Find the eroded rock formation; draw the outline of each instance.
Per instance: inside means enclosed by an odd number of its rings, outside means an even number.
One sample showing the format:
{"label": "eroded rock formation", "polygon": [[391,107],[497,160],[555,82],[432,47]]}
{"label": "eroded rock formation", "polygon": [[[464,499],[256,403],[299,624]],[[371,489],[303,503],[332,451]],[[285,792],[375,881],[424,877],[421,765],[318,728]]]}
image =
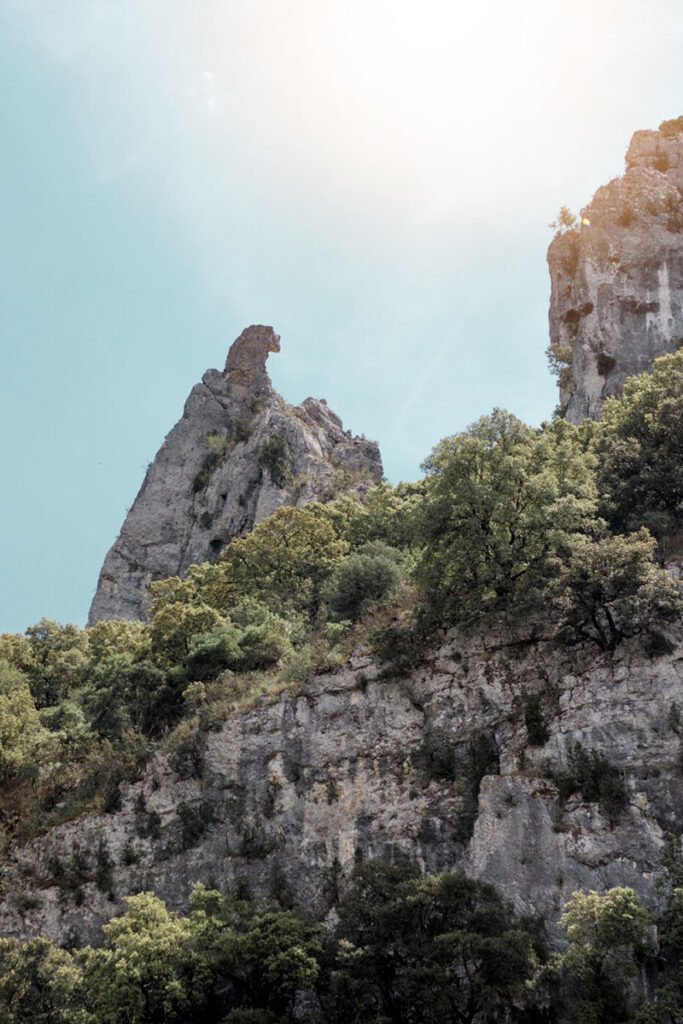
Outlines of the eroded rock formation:
{"label": "eroded rock formation", "polygon": [[552,288],[549,314],[551,350],[564,368],[561,373],[560,406],[569,421],[577,423],[588,417],[598,418],[605,397],[620,394],[626,377],[648,370],[657,356],[676,350],[683,341],[683,119],[664,123],[658,131],[635,132],[626,156],[626,173],[598,189],[591,203],[580,213],[580,225],[557,236],[549,246],[548,259]]}
{"label": "eroded rock formation", "polygon": [[137,619],[145,616],[148,582],[181,573],[191,564],[216,557],[233,536],[241,536],[282,505],[301,505],[312,500],[326,501],[341,493],[359,493],[382,478],[382,462],[377,444],[344,431],[341,420],[320,400],[309,398],[294,408],[273,391],[265,365],[269,354],[280,350],[280,338],[270,327],[252,326],[246,329],[230,348],[224,372],[209,370],[191,392],[180,421],[172,429],[147,472],[143,485],[103,566],[89,616],[89,624],[106,619]]}

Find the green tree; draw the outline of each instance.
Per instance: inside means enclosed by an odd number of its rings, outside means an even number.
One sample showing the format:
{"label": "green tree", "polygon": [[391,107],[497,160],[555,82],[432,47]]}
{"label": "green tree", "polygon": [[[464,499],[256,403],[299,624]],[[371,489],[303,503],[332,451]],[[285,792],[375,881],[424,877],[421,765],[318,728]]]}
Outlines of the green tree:
{"label": "green tree", "polygon": [[555,578],[549,589],[549,601],[560,616],[560,635],[569,642],[588,641],[594,643],[603,651],[613,651],[623,639],[637,635],[680,616],[683,606],[680,588],[667,572],[658,567],[653,559],[657,541],[643,528],[638,533],[622,536],[575,537],[569,542],[564,560],[558,562]]}
{"label": "green tree", "polygon": [[111,739],[120,738],[127,729],[133,729],[147,736],[157,735],[180,714],[184,680],[164,671],[149,660],[133,661],[125,654],[114,654],[106,657],[93,669],[83,700],[93,727],[99,735]]}
{"label": "green tree", "polygon": [[517,917],[493,887],[452,871],[437,876],[421,876],[409,865],[386,866],[373,862],[358,869],[350,890],[337,909],[340,920],[333,960],[330,969],[326,1006],[330,1022],[366,1021],[419,1022],[423,1024],[441,1024],[446,1021],[471,1024],[475,1021],[497,1019],[499,1015],[524,1002],[525,982],[537,964],[538,939],[535,929]]}
{"label": "green tree", "polygon": [[683,351],[656,359],[652,372],[630,377],[625,383],[622,398],[609,398],[604,404],[600,423],[593,431],[593,445],[598,457],[598,480],[601,499],[601,511],[616,532],[634,531],[645,525],[661,542],[666,552],[665,537],[683,526]]}
{"label": "green tree", "polygon": [[572,1014],[571,1019],[582,1024],[606,1024],[626,1020],[636,1001],[631,983],[636,972],[638,962],[651,953],[651,918],[632,889],[616,887],[601,895],[594,891],[588,893],[577,891],[569,899],[560,922],[566,933],[569,945],[565,953],[556,956],[551,963],[551,974],[563,976],[565,997]]}
{"label": "green tree", "polygon": [[91,1024],[80,1004],[81,973],[69,951],[60,949],[43,936],[22,943],[13,939],[0,939],[0,1018],[4,1024]]}
{"label": "green tree", "polygon": [[166,603],[158,599],[159,590],[153,590],[154,584],[149,589],[154,592],[153,616],[149,627],[152,655],[161,668],[170,668],[181,664],[190,652],[197,637],[227,625],[225,619],[213,608],[206,604],[187,601],[171,601]]}
{"label": "green tree", "polygon": [[496,410],[463,433],[440,442],[426,463],[427,490],[418,531],[424,546],[417,568],[417,577],[423,588],[425,612],[432,619],[472,623],[488,612],[521,612],[539,605],[546,586],[551,557],[576,534],[590,527],[596,505],[592,463],[581,447],[577,430],[562,420],[536,431],[502,410]]}
{"label": "green tree", "polygon": [[326,579],[348,551],[349,543],[341,539],[319,506],[311,504],[303,508],[282,508],[261,523],[248,536],[232,541],[224,556],[222,593],[214,584],[213,602],[228,614],[231,607],[250,597],[259,601],[276,613],[302,612],[314,616],[319,605],[321,588]]}
{"label": "green tree", "polygon": [[83,1000],[94,1021],[100,1024],[170,1024],[175,1021],[185,1021],[187,1012],[198,995],[189,983],[190,940],[193,934],[189,921],[174,914],[150,891],[126,897],[127,911],[104,926],[105,946],[101,949],[86,949],[81,955],[83,967]]}
{"label": "green tree", "polygon": [[331,575],[324,590],[324,597],[337,619],[357,621],[369,605],[377,603],[388,598],[397,586],[401,578],[400,553],[381,542],[370,542],[354,552],[341,562]]}
{"label": "green tree", "polygon": [[43,727],[25,676],[5,662],[0,662],[0,786],[6,786],[24,771],[34,767],[36,762],[55,744],[49,732]]}
{"label": "green tree", "polygon": [[18,666],[26,673],[32,693],[38,707],[54,706],[82,683],[87,668],[89,651],[87,633],[72,625],[64,625],[44,619],[26,630],[25,635],[28,646],[22,646],[21,657],[26,659],[24,664]]}

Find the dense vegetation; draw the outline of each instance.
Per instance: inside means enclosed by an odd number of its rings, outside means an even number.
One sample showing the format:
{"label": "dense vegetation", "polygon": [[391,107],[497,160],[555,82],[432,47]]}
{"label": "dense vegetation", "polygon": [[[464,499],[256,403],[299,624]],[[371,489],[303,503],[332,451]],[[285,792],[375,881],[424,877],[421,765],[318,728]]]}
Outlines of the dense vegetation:
{"label": "dense vegetation", "polygon": [[[191,567],[186,576],[153,583],[150,623],[105,622],[85,630],[44,620],[21,635],[0,635],[0,844],[30,836],[90,809],[116,811],[122,781],[136,779],[159,744],[180,777],[201,773],[204,736],[242,705],[341,664],[359,644],[373,648],[389,680],[410,669],[445,627],[524,630],[560,645],[585,645],[608,656],[625,640],[639,635],[652,655],[667,650],[666,628],[683,609],[680,588],[660,562],[678,551],[683,520],[683,352],[658,360],[653,373],[629,380],[622,399],[607,401],[603,421],[576,428],[559,419],[535,430],[499,409],[434,448],[419,484],[374,487],[363,502],[347,497],[298,509],[283,508],[226,549],[219,560]],[[272,926],[296,937],[301,979],[260,1003],[251,997],[233,1007],[232,1021],[282,1019],[294,988],[323,977],[335,992],[326,1020],[416,1020],[414,1009],[394,1005],[395,987],[412,992],[424,1020],[473,1020],[452,1002],[460,997],[448,986],[442,1001],[417,994],[419,987],[465,975],[440,960],[436,933],[424,936],[429,964],[407,963],[405,976],[388,986],[371,973],[389,968],[354,952],[361,935],[341,912],[338,945],[332,961],[321,932],[290,915]],[[166,994],[155,1009],[115,1011],[96,1006],[86,991],[104,992],[130,922],[141,917],[171,945],[187,943],[203,954],[272,912],[201,891],[189,919],[176,918],[151,897],[136,897],[125,916],[109,926],[105,950],[70,954],[38,941],[26,947],[4,946],[9,962],[56,979],[78,994],[80,1016],[37,1016],[37,1020],[166,1020]],[[619,781],[592,754],[576,755],[575,785],[619,814]],[[199,971],[198,991],[214,991],[218,968],[160,958],[181,979]],[[529,703],[524,710],[529,734],[543,743],[543,721]],[[287,472],[274,448],[261,455],[271,472]],[[362,999],[367,1001],[345,1018],[333,1016],[347,999]],[[419,880],[406,878],[412,901],[420,906]],[[185,984],[174,975],[158,982],[177,993]],[[178,1019],[195,1020],[179,995]],[[522,927],[524,957],[536,946]],[[403,911],[396,905],[392,928],[399,935]],[[514,969],[523,980],[531,968],[520,961]],[[203,1006],[201,1020],[221,1019]],[[373,933],[376,922],[367,922],[363,936]],[[226,1016],[229,1000],[214,1012]],[[188,820],[188,834],[202,825]]]}
{"label": "dense vegetation", "polygon": [[[540,922],[518,917],[493,887],[456,872],[425,876],[407,862],[390,865],[371,863],[357,866],[344,895],[336,902],[336,925],[328,930],[300,910],[245,893],[226,894],[198,884],[191,893],[189,915],[174,914],[150,891],[127,897],[125,913],[105,924],[103,946],[63,950],[42,937],[24,943],[0,938],[0,1016],[5,1024],[284,1024],[295,1019],[317,1024],[442,1024],[504,1021],[530,1024],[555,1021],[560,1007],[563,1019],[588,1024],[667,1024],[683,1017],[683,892],[668,874],[669,895],[663,915],[655,922],[631,889],[615,888],[604,894],[575,892],[561,921],[568,941],[566,952],[548,957]],[[637,982],[647,973],[648,988]]]}

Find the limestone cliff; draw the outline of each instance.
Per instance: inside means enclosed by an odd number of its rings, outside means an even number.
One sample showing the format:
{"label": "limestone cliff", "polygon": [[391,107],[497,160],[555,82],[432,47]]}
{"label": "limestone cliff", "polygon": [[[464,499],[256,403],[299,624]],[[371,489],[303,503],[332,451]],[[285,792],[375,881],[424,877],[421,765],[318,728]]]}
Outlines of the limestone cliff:
{"label": "limestone cliff", "polygon": [[[331,892],[358,855],[388,859],[407,853],[429,871],[455,866],[496,884],[523,911],[542,914],[554,934],[563,902],[574,889],[632,885],[650,907],[656,904],[665,837],[683,832],[680,719],[673,708],[683,706],[683,634],[679,631],[672,654],[653,660],[635,645],[623,645],[614,657],[570,652],[533,637],[494,635],[473,639],[454,634],[406,679],[384,677],[372,659],[359,652],[343,670],[313,677],[296,690],[258,699],[207,734],[201,775],[192,777],[158,753],[139,783],[124,786],[120,810],[63,824],[35,842],[12,848],[3,879],[0,934],[29,936],[41,931],[58,940],[97,940],[101,923],[119,911],[123,895],[150,887],[175,907],[182,907],[190,885],[199,880],[226,886],[244,878],[259,892],[283,886],[323,914]],[[626,808],[614,817],[577,791],[561,800],[557,781],[575,744],[600,753],[623,777],[627,794]],[[77,897],[64,883],[77,863],[80,874]],[[98,887],[95,880],[103,863],[112,867]],[[62,864],[61,888],[54,878],[56,861]]]}
{"label": "limestone cliff", "polygon": [[598,190],[590,204],[581,211],[579,225],[557,236],[547,250],[552,288],[549,314],[551,350],[565,367],[561,376],[560,407],[571,422],[578,423],[587,417],[598,418],[605,397],[620,394],[626,377],[648,370],[657,356],[676,350],[683,340],[683,117],[675,121],[664,122],[658,131],[637,131],[626,154],[626,173]]}
{"label": "limestone cliff", "polygon": [[104,619],[133,619],[145,617],[148,582],[182,573],[190,564],[216,557],[232,537],[241,536],[282,505],[301,505],[313,500],[325,501],[342,492],[361,492],[382,477],[382,462],[377,444],[344,431],[341,420],[327,406],[326,401],[309,398],[294,408],[273,391],[265,365],[269,352],[280,352],[280,338],[270,327],[254,326],[247,328],[230,348],[224,372],[209,370],[191,392],[180,421],[172,429],[147,472],[143,485],[103,566],[89,616],[89,625]]}

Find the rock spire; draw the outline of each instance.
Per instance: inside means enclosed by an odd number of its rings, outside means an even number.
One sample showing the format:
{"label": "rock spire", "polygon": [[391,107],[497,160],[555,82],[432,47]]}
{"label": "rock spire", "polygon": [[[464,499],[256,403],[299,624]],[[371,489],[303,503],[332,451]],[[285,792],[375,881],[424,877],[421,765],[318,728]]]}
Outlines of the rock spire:
{"label": "rock spire", "polygon": [[232,538],[243,535],[282,505],[299,506],[313,500],[327,501],[342,493],[362,493],[382,478],[382,464],[378,444],[344,430],[341,421],[322,400],[309,398],[295,408],[284,401],[272,388],[265,366],[269,354],[280,351],[280,339],[270,326],[252,326],[245,329],[230,348],[224,371],[208,370],[189,395],[181,419],[169,433],[148,470],[139,493],[103,565],[89,615],[89,624],[106,619],[144,619],[148,607],[147,588],[151,581],[182,573],[192,564],[217,557]]}

